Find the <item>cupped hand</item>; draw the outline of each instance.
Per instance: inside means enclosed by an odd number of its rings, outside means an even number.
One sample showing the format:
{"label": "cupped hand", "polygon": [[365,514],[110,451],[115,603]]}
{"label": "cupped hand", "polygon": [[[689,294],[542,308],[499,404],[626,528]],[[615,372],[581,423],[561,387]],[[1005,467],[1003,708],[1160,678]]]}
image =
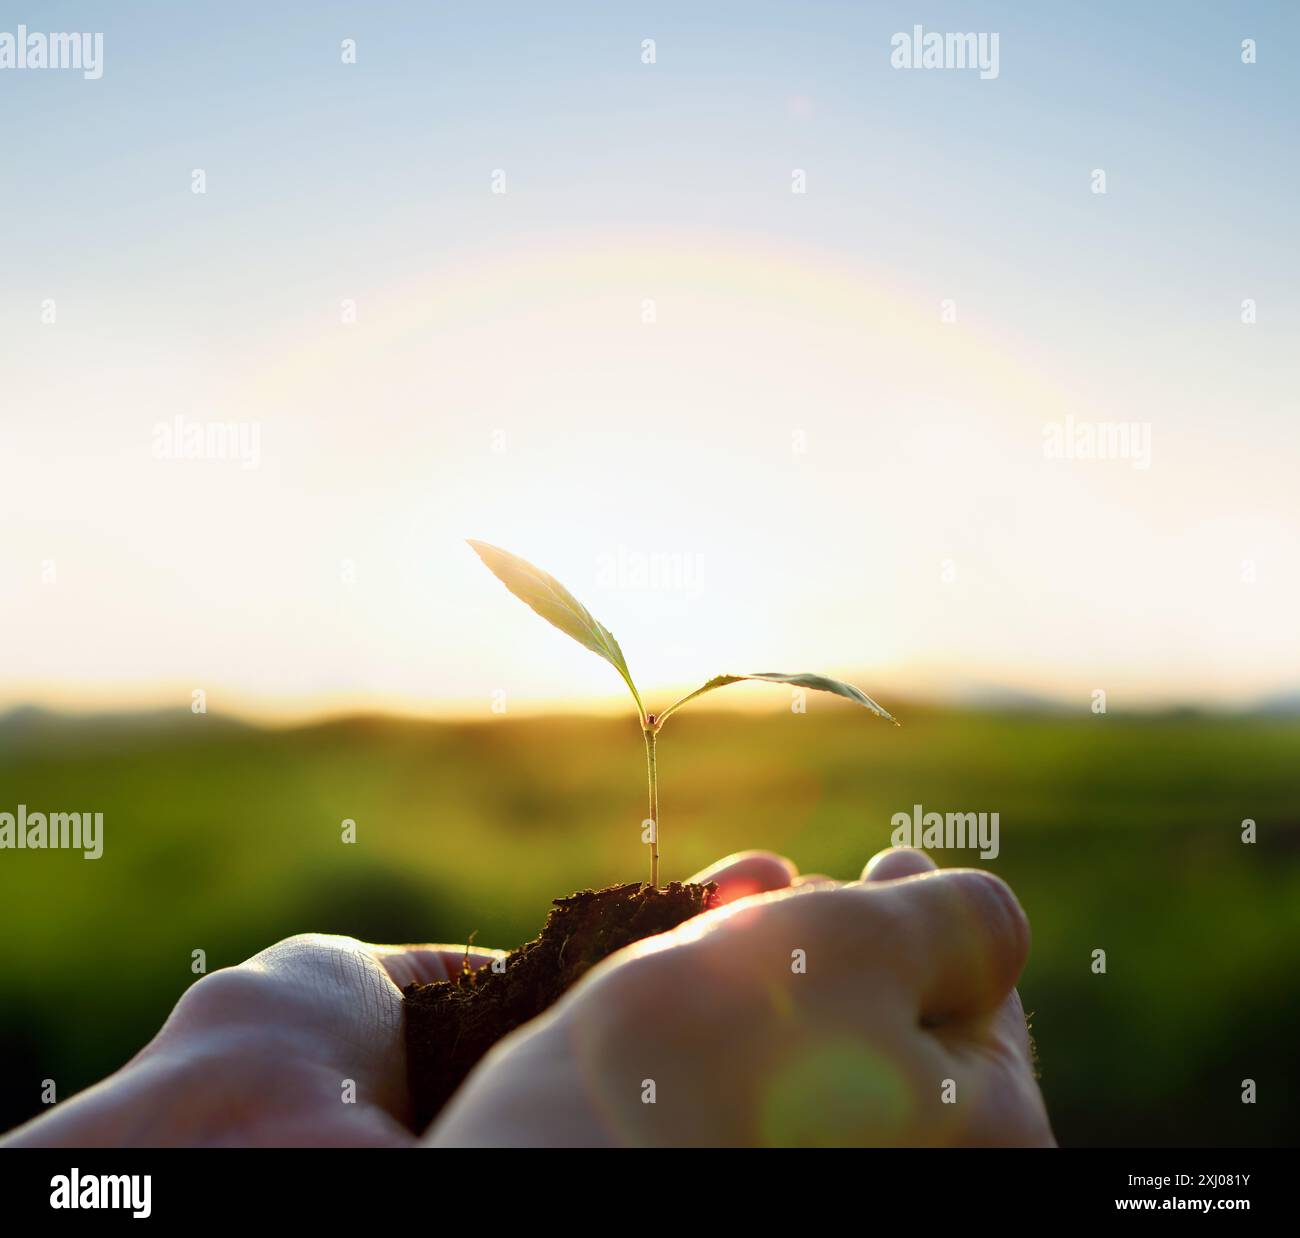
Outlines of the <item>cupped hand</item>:
{"label": "cupped hand", "polygon": [[873,858],[859,881],[841,884],[818,877],[743,899],[618,953],[587,974],[552,1010],[502,1041],[477,1067],[427,1136],[435,1145],[522,1145],[1051,1145],[1054,1141],[1035,1075],[1024,1017],[1014,986],[1028,955],[1029,924],[1006,884],[977,869],[940,872],[922,853],[897,849]]}
{"label": "cupped hand", "polygon": [[[337,935],[305,934],[280,941],[242,964],[204,976],[185,992],[157,1036],[120,1071],[11,1133],[3,1142],[12,1146],[384,1146],[414,1143],[406,1075],[402,988],[409,983],[446,980],[460,970],[468,952],[466,946],[380,946]],[[692,879],[717,881],[723,902],[789,886],[796,877],[793,865],[766,852],[735,854]],[[498,951],[468,949],[471,967],[488,963]]]}

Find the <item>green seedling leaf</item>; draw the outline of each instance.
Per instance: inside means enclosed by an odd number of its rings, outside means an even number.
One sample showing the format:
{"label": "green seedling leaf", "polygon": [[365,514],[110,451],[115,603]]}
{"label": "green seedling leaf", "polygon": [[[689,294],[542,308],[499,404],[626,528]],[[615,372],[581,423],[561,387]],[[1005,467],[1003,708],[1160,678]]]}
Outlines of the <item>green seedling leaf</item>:
{"label": "green seedling leaf", "polygon": [[619,673],[631,691],[644,723],[645,710],[616,639],[558,580],[522,558],[493,545],[468,538],[468,543],[484,563],[510,591],[542,617],[583,646],[608,661]]}
{"label": "green seedling leaf", "polygon": [[718,688],[742,681],[755,680],[787,684],[835,694],[861,705],[880,717],[899,725],[896,719],[886,710],[855,686],[821,675],[809,673],[788,674],[767,672],[738,675],[723,675],[715,677],[696,690],[667,708],[657,717],[660,723],[671,714],[693,699]]}
{"label": "green seedling leaf", "polygon": [[646,746],[649,801],[648,834],[642,837],[651,847],[651,889],[659,888],[659,819],[656,744],[656,736],[665,719],[693,699],[721,687],[750,679],[791,685],[839,695],[898,725],[897,720],[858,688],[838,680],[811,673],[788,674],[771,672],[717,676],[658,715],[647,714],[616,639],[558,580],[518,556],[490,544],[470,539],[467,543],[506,587],[539,615],[586,648],[608,661],[619,673],[630,690],[638,708]]}

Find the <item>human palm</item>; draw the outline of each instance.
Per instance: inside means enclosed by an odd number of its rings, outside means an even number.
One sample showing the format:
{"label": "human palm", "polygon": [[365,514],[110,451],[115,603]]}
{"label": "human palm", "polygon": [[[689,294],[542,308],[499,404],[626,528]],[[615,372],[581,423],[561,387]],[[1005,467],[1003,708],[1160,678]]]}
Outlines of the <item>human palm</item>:
{"label": "human palm", "polygon": [[[461,969],[467,956],[472,967],[489,962],[498,952],[461,946],[380,946],[337,935],[305,934],[282,940],[239,965],[210,974],[187,990],[156,1037],[119,1072],[9,1135],[7,1143],[52,1146],[400,1146],[416,1142],[406,1074],[402,987],[448,979]],[[796,879],[789,863],[761,852],[730,857],[692,879],[717,882],[723,902],[786,886]]]}

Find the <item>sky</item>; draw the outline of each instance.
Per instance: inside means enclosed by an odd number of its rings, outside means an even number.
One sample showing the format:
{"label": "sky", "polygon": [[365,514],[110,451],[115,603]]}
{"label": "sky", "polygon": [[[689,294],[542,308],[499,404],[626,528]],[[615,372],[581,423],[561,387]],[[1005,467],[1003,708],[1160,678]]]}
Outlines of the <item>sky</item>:
{"label": "sky", "polygon": [[[487,574],[462,539],[497,542],[557,575],[618,637],[649,707],[722,671],[839,672],[882,701],[1029,693],[1084,708],[1101,687],[1115,710],[1181,703],[1233,706],[1300,689],[1298,172],[1300,9],[1282,4],[588,3],[555,15],[533,4],[16,5],[0,0],[0,30],[102,32],[102,75],[0,68],[0,640],[0,703],[79,709],[187,706],[200,688],[210,710],[279,717],[355,708],[466,714],[623,703],[611,668],[536,619]],[[998,34],[998,71],[894,68],[892,38],[922,30]],[[788,708],[782,688],[744,686],[756,707]]]}

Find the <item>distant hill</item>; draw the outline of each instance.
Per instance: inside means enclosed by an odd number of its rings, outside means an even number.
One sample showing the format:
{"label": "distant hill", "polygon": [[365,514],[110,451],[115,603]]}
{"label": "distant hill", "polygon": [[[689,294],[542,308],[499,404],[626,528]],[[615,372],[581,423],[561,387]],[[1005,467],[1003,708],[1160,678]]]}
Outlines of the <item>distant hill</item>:
{"label": "distant hill", "polygon": [[194,716],[187,708],[134,711],[108,711],[83,714],[57,711],[34,705],[21,705],[0,715],[0,748],[28,746],[54,740],[63,743],[107,735],[120,736],[147,736],[151,734],[176,731],[182,727],[191,727],[196,734],[205,733],[210,736],[214,729],[226,732],[251,729],[252,724],[225,716],[213,715]]}
{"label": "distant hill", "polygon": [[1257,704],[1252,711],[1270,716],[1295,716],[1300,715],[1300,689],[1291,692],[1278,694],[1267,698]]}

